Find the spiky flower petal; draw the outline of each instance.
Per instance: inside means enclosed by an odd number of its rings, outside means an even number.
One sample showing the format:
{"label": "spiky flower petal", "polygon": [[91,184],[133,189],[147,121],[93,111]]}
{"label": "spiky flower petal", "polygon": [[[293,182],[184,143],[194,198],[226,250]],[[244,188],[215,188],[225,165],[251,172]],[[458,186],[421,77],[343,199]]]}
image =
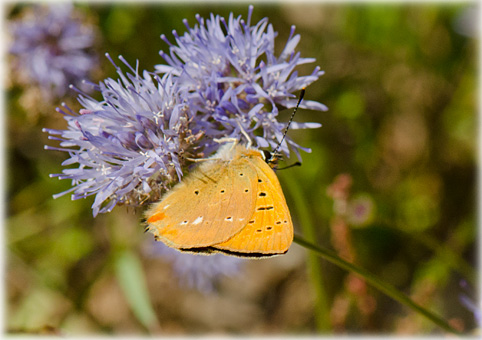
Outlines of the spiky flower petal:
{"label": "spiky flower petal", "polygon": [[[73,180],[73,188],[66,192],[73,192],[72,199],[83,198],[90,195],[96,195],[93,207],[94,214],[111,211],[117,203],[138,204],[148,197],[154,188],[157,195],[161,184],[165,187],[170,183],[179,180],[182,175],[181,155],[189,148],[193,135],[190,126],[192,114],[188,106],[180,100],[181,93],[176,78],[168,73],[162,77],[144,71],[141,77],[136,69],[130,68],[131,73],[125,73],[113,61],[120,79],[106,79],[94,88],[102,94],[103,100],[98,101],[81,93],[78,98],[84,108],[77,114],[73,112],[66,106],[58,111],[63,113],[68,125],[68,130],[60,130],[44,129],[51,134],[50,139],[60,140],[60,149],[48,146],[46,148],[70,152],[70,158],[63,163],[64,166],[79,164],[77,168],[64,169],[62,173],[50,176]],[[129,68],[128,63],[121,58]]]}
{"label": "spiky flower petal", "polygon": [[[289,39],[280,55],[276,56],[274,49],[275,31],[265,18],[255,25],[251,25],[252,6],[250,6],[247,22],[231,14],[228,20],[214,15],[207,21],[197,16],[198,24],[191,28],[186,24],[188,31],[182,37],[175,34],[177,45],[170,44],[170,55],[161,52],[168,65],[156,65],[156,73],[140,72],[121,59],[130,69],[130,73],[125,73],[116,65],[119,80],[107,79],[93,87],[102,95],[103,100],[98,101],[80,92],[79,100],[83,107],[77,114],[67,107],[60,109],[68,123],[68,130],[49,130],[52,139],[60,139],[60,148],[46,147],[69,152],[70,158],[64,162],[64,166],[79,165],[52,176],[72,180],[73,187],[62,194],[73,191],[73,200],[95,194],[93,214],[111,211],[116,204],[137,205],[157,199],[162,189],[181,179],[187,157],[206,157],[219,147],[216,138],[250,139],[255,146],[275,148],[282,139],[287,122],[278,122],[279,109],[295,107],[297,91],[317,80],[323,73],[317,66],[309,76],[298,76],[295,67],[315,60],[303,58],[294,50],[300,38],[292,29]],[[288,144],[298,154],[299,146],[287,136],[280,149],[289,155]],[[301,107],[325,111],[323,103],[303,101]],[[315,128],[320,124],[292,122],[291,128]]]}
{"label": "spiky flower petal", "polygon": [[[197,15],[197,24],[191,28],[185,19],[184,23],[188,31],[182,36],[173,31],[176,44],[171,43],[164,35],[160,37],[169,44],[169,53],[159,52],[167,63],[155,66],[158,73],[177,75],[180,80],[180,87],[189,94],[190,103],[196,105],[196,110],[213,124],[206,134],[215,139],[221,133],[226,137],[241,138],[241,129],[246,132],[255,145],[262,147],[275,147],[282,139],[286,123],[277,120],[280,109],[295,107],[297,92],[315,81],[324,73],[316,66],[312,73],[306,76],[299,76],[295,68],[300,65],[313,62],[314,58],[302,58],[295,49],[300,39],[299,35],[294,35],[294,25],[282,52],[277,56],[275,52],[275,39],[277,35],[266,17],[254,25],[250,25],[253,8],[250,5],[247,22],[240,17],[235,18],[231,12],[228,21],[221,17],[212,15],[207,21]],[[300,107],[323,111],[327,108],[321,103],[311,101],[303,101]],[[288,143],[298,153],[299,147],[288,135],[280,149],[289,155]],[[315,128],[321,126],[316,123],[294,123],[290,128]]]}

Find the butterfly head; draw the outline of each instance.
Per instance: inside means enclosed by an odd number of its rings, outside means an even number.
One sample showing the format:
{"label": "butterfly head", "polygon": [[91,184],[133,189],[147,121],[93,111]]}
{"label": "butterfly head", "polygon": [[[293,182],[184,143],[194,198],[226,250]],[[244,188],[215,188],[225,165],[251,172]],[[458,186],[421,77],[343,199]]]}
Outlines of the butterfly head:
{"label": "butterfly head", "polygon": [[278,165],[278,161],[282,158],[282,154],[278,152],[272,152],[265,150],[261,150],[261,152],[264,157],[265,162],[272,168],[275,169]]}

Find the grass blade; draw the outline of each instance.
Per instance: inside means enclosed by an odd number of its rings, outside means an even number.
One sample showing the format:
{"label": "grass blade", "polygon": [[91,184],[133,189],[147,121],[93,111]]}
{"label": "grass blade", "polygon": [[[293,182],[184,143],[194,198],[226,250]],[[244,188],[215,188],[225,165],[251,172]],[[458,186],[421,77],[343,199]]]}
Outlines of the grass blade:
{"label": "grass blade", "polygon": [[123,250],[118,253],[115,259],[115,270],[118,281],[130,307],[136,317],[143,326],[150,331],[155,330],[158,326],[158,322],[155,313],[151,304],[140,260],[134,253],[128,250]]}
{"label": "grass blade", "polygon": [[385,282],[380,280],[372,274],[362,268],[356,266],[342,259],[331,251],[317,246],[303,239],[303,238],[295,234],[294,241],[300,245],[313,251],[319,256],[340,267],[346,270],[351,271],[363,277],[366,281],[386,295],[401,303],[429,319],[443,329],[451,333],[458,334],[462,334],[456,330],[440,317],[416,303],[404,294],[391,285]]}

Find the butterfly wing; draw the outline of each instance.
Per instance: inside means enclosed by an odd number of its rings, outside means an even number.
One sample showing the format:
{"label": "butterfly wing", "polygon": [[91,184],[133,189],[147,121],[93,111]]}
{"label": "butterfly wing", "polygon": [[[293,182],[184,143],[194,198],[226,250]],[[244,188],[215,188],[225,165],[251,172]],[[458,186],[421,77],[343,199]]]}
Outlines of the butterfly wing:
{"label": "butterfly wing", "polygon": [[243,229],[228,240],[214,245],[213,248],[224,251],[240,254],[244,256],[249,256],[249,254],[273,255],[285,253],[291,245],[293,238],[293,227],[288,207],[276,174],[262,158],[254,156],[250,158],[250,164],[256,172],[256,200],[254,212],[246,225]]}
{"label": "butterfly wing", "polygon": [[207,247],[227,240],[237,233],[244,227],[254,211],[256,198],[255,194],[257,183],[251,180],[256,174],[247,159],[236,159],[237,167],[230,166],[230,161],[214,160],[208,160],[203,163],[179,183],[157,204],[147,211],[148,230],[152,232],[158,240],[162,240],[169,246],[180,249],[198,248]]}

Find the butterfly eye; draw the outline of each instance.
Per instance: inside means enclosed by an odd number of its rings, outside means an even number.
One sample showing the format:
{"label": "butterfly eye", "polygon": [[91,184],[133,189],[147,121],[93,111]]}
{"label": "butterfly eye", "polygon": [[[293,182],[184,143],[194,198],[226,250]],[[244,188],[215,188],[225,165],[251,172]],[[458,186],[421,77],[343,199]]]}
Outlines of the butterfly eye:
{"label": "butterfly eye", "polygon": [[272,230],[272,228],[273,227],[270,226],[266,227],[266,230]]}
{"label": "butterfly eye", "polygon": [[245,192],[248,193],[249,191],[249,189],[245,189]]}
{"label": "butterfly eye", "polygon": [[220,193],[223,194],[225,193],[225,190],[221,190]]}
{"label": "butterfly eye", "polygon": [[199,190],[195,190],[194,193],[195,195],[199,195]]}
{"label": "butterfly eye", "polygon": [[240,178],[241,177],[245,175],[243,173],[239,173]]}
{"label": "butterfly eye", "polygon": [[267,194],[265,192],[261,192],[260,194],[259,192],[259,197],[265,197]]}
{"label": "butterfly eye", "polygon": [[261,150],[263,154],[265,162],[266,160],[270,160],[272,156],[272,153],[266,150]]}
{"label": "butterfly eye", "polygon": [[261,183],[263,182],[262,179],[258,179],[258,182]]}

